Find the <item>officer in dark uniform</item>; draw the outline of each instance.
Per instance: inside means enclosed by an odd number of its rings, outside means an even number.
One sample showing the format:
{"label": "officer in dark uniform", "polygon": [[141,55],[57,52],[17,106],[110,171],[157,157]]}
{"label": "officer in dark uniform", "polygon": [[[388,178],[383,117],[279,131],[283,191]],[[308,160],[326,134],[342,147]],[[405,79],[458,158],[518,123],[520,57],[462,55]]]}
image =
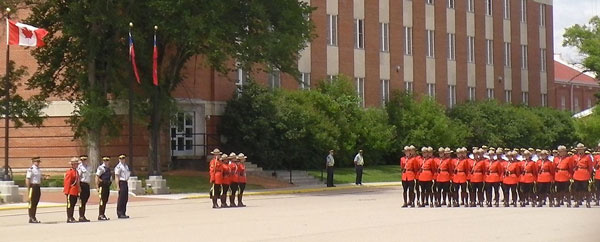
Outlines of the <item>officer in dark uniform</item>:
{"label": "officer in dark uniform", "polygon": [[117,214],[119,219],[126,219],[130,217],[126,215],[126,208],[128,200],[128,180],[130,175],[130,171],[126,159],[126,155],[122,154],[118,156],[119,162],[115,168],[115,182],[117,183],[118,195],[117,210]]}
{"label": "officer in dark uniform", "polygon": [[110,220],[105,215],[106,205],[108,201],[110,193],[111,179],[111,170],[109,164],[111,159],[107,156],[102,158],[103,164],[97,168],[96,177],[96,185],[98,189],[99,199],[100,197],[99,209],[99,213],[98,220],[102,221],[103,220]]}

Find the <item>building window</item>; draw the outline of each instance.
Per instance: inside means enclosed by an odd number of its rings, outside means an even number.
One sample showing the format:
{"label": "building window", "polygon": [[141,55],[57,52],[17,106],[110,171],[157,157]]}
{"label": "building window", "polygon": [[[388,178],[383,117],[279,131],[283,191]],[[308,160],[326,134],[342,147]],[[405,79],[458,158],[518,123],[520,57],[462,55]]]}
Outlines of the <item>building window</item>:
{"label": "building window", "polygon": [[410,27],[404,27],[405,37],[405,55],[412,55],[412,47],[413,49],[412,42],[412,28]]}
{"label": "building window", "polygon": [[380,23],[381,27],[381,51],[384,52],[388,52],[389,50],[389,24],[387,23]]}
{"label": "building window", "polygon": [[469,93],[468,97],[470,101],[475,101],[476,98],[475,87],[468,87],[468,95]]}
{"label": "building window", "polygon": [[574,101],[574,112],[580,112],[579,101],[579,100],[576,96],[573,101]]}
{"label": "building window", "polygon": [[311,84],[311,77],[310,73],[301,73],[301,80],[300,87],[301,89],[310,90]]}
{"label": "building window", "polygon": [[455,7],[455,0],[448,0],[448,4],[447,7],[451,9],[454,9]]}
{"label": "building window", "polygon": [[330,83],[331,82],[336,78],[336,75],[327,75],[327,79]]}
{"label": "building window", "polygon": [[511,43],[509,42],[504,42],[504,66],[507,67],[511,67]]}
{"label": "building window", "polygon": [[512,91],[510,90],[505,90],[505,102],[508,103],[512,103]]}
{"label": "building window", "polygon": [[426,4],[433,5],[434,4],[434,0],[426,0]]}
{"label": "building window", "polygon": [[268,78],[269,86],[273,89],[282,87],[281,86],[280,70],[274,70],[269,73]]}
{"label": "building window", "polygon": [[591,98],[588,98],[587,101],[587,109],[591,108],[592,106],[592,102]]}
{"label": "building window", "polygon": [[546,49],[544,48],[543,47],[540,51],[540,68],[541,72],[546,72],[547,68],[547,62]]}
{"label": "building window", "polygon": [[523,91],[525,92],[522,92],[522,103],[525,105],[529,105],[529,93],[527,91]]}
{"label": "building window", "polygon": [[547,107],[548,105],[548,103],[547,94],[541,94],[541,103],[542,107]]}
{"label": "building window", "polygon": [[435,35],[433,30],[426,30],[427,38],[426,37],[427,45],[427,57],[432,57],[432,59],[435,55]]}
{"label": "building window", "polygon": [[243,87],[247,80],[247,74],[242,68],[238,68],[237,71],[236,89],[236,93],[240,95],[243,91]]}
{"label": "building window", "polygon": [[355,19],[355,48],[360,49],[364,49],[364,19]]}
{"label": "building window", "polygon": [[566,110],[566,98],[565,96],[561,96],[561,102],[560,100],[561,104],[561,110]]}
{"label": "building window", "polygon": [[494,89],[492,88],[488,88],[486,89],[487,91],[487,96],[488,100],[490,100],[494,99]]}
{"label": "building window", "polygon": [[504,4],[503,3],[504,7],[504,19],[510,19],[510,1],[512,0],[503,0]]}
{"label": "building window", "polygon": [[448,104],[449,108],[453,108],[456,104],[456,86],[454,85],[449,85],[448,88]]}
{"label": "building window", "polygon": [[541,4],[539,5],[540,9],[540,15],[539,13],[540,19],[540,26],[545,26],[546,24],[546,6],[545,4]]}
{"label": "building window", "polygon": [[328,27],[327,32],[328,30],[328,36],[327,40],[329,45],[333,46],[337,46],[338,42],[337,38],[338,34],[338,16],[336,15],[327,15]]}
{"label": "building window", "polygon": [[408,93],[412,93],[413,91],[413,83],[409,81],[405,81],[405,91]]}
{"label": "building window", "polygon": [[428,83],[427,86],[428,96],[433,97],[435,97],[435,84],[433,83]]}
{"label": "building window", "polygon": [[471,63],[475,62],[475,44],[474,37],[472,36],[467,36],[467,52],[468,56],[467,57],[467,61]]}
{"label": "building window", "polygon": [[360,101],[359,105],[362,107],[364,107],[365,98],[364,95],[364,78],[355,78],[357,91],[358,96]]}
{"label": "building window", "polygon": [[485,1],[486,7],[486,15],[491,16],[493,12],[492,5],[492,0],[487,0]]}
{"label": "building window", "polygon": [[474,0],[467,0],[467,11],[470,12],[474,12]]}
{"label": "building window", "polygon": [[456,50],[455,43],[456,45],[455,34],[451,33],[448,33],[448,59],[451,60],[455,60],[456,54],[455,55]]}
{"label": "building window", "polygon": [[528,69],[528,59],[527,52],[528,48],[527,45],[521,45],[521,64],[522,64],[521,68],[524,69]]}
{"label": "building window", "polygon": [[520,0],[520,10],[521,18],[521,22],[525,23],[527,19],[526,15],[527,5],[527,0]]}
{"label": "building window", "polygon": [[389,80],[381,80],[381,88],[382,106],[384,106],[389,100]]}
{"label": "building window", "polygon": [[493,41],[491,40],[486,40],[486,63],[489,65],[493,65]]}

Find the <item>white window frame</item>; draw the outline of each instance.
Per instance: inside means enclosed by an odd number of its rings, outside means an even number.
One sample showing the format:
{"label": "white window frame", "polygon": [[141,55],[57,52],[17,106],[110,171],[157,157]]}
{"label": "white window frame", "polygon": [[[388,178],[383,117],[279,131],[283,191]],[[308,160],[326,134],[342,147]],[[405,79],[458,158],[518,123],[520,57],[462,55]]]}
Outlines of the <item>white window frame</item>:
{"label": "white window frame", "polygon": [[336,75],[327,75],[327,80],[331,83],[336,77]]}
{"label": "white window frame", "polygon": [[492,0],[485,0],[485,14],[488,16],[492,16],[493,12],[493,4]]}
{"label": "white window frame", "polygon": [[512,104],[512,90],[505,90],[505,102],[510,104],[511,102]]}
{"label": "white window frame", "polygon": [[381,37],[380,35],[381,41],[381,46],[380,51],[383,52],[389,52],[389,23],[380,23]]}
{"label": "white window frame", "polygon": [[566,98],[563,94],[563,96],[561,96],[561,110],[566,110]]}
{"label": "white window frame", "polygon": [[386,103],[389,102],[389,80],[385,79],[382,79],[381,82],[381,92],[382,102],[382,106],[385,106]]}
{"label": "white window frame", "polygon": [[359,106],[362,107],[366,106],[365,105],[364,86],[364,77],[357,77],[356,79],[355,77],[356,88],[357,94],[360,100]]}
{"label": "white window frame", "polygon": [[431,5],[433,5],[435,1],[433,0],[426,0],[426,4]]}
{"label": "white window frame", "polygon": [[523,23],[526,23],[527,21],[527,13],[526,15],[527,7],[527,0],[520,0],[520,13],[521,17],[520,21]]}
{"label": "white window frame", "polygon": [[528,55],[527,50],[528,52],[528,46],[526,45],[521,45],[521,69],[526,70],[528,69]]}
{"label": "white window frame", "polygon": [[355,48],[358,49],[364,49],[365,42],[364,27],[364,19],[356,19],[354,20],[355,26],[354,30],[355,32]]}
{"label": "white window frame", "polygon": [[272,89],[281,88],[281,72],[278,70],[272,70],[268,75],[268,79],[269,85],[271,88]]}
{"label": "white window frame", "polygon": [[328,13],[327,17],[328,25],[327,33],[328,31],[327,41],[328,45],[333,46],[337,46],[338,44],[338,15],[329,15]]}
{"label": "white window frame", "polygon": [[510,18],[510,1],[512,0],[503,0],[504,12],[503,17],[504,15],[504,19],[509,20]]}
{"label": "white window frame", "polygon": [[435,88],[435,83],[427,83],[427,95],[430,97],[435,98],[435,93],[436,95]]}
{"label": "white window frame", "polygon": [[426,52],[426,56],[431,58],[435,58],[435,31],[433,30],[426,30],[426,43],[427,47]]}
{"label": "white window frame", "polygon": [[456,35],[453,33],[448,33],[448,59],[451,60],[455,60],[456,58]]}
{"label": "white window frame", "polygon": [[488,88],[486,89],[487,91],[487,96],[488,100],[493,100],[494,98],[494,89],[492,88]]}
{"label": "white window frame", "polygon": [[542,72],[546,72],[547,68],[547,50],[545,48],[541,48],[540,51],[540,71]]}
{"label": "white window frame", "polygon": [[574,110],[571,111],[578,112],[580,111],[579,101],[579,98],[577,97],[576,97],[573,99],[574,103]]}
{"label": "white window frame", "polygon": [[454,9],[455,7],[455,0],[448,0],[447,3],[447,8]]}
{"label": "white window frame", "polygon": [[301,75],[301,79],[300,77],[301,82],[300,84],[300,88],[304,90],[310,90],[311,86],[311,74],[309,73],[302,72]]}
{"label": "white window frame", "polygon": [[468,95],[469,101],[475,101],[476,99],[476,91],[475,87],[470,87],[469,85],[468,90]]}
{"label": "white window frame", "polygon": [[408,27],[406,26],[404,27],[405,45],[405,49],[404,54],[407,55],[412,55],[413,51],[413,43],[412,31],[412,27]]}
{"label": "white window frame", "polygon": [[543,107],[547,107],[548,105],[548,103],[547,94],[543,93],[541,95],[541,106]]}
{"label": "white window frame", "polygon": [[466,0],[467,2],[467,12],[469,12],[473,13],[475,11],[474,0]]}
{"label": "white window frame", "polygon": [[409,81],[405,81],[404,84],[405,82],[405,91],[408,93],[413,93],[413,83]]}
{"label": "white window frame", "polygon": [[523,91],[522,94],[522,104],[527,105],[529,105],[529,92],[527,91]]}
{"label": "white window frame", "polygon": [[237,75],[236,86],[236,90],[237,94],[241,94],[243,91],[243,86],[244,86],[246,82],[248,77],[246,72],[240,67],[237,70]]}
{"label": "white window frame", "polygon": [[476,62],[475,61],[475,38],[472,36],[467,36],[467,62],[472,63]]}
{"label": "white window frame", "polygon": [[456,106],[456,85],[448,85],[448,104],[449,108],[454,108],[452,107]]}
{"label": "white window frame", "polygon": [[504,66],[507,67],[511,67],[512,62],[511,55],[511,43],[509,42],[504,42]]}
{"label": "white window frame", "polygon": [[546,5],[544,4],[540,4],[539,6],[540,14],[539,12],[540,20],[540,26],[545,26],[546,24]]}
{"label": "white window frame", "polygon": [[494,59],[493,50],[493,40],[486,39],[486,64],[488,65],[492,65],[494,64],[493,57]]}

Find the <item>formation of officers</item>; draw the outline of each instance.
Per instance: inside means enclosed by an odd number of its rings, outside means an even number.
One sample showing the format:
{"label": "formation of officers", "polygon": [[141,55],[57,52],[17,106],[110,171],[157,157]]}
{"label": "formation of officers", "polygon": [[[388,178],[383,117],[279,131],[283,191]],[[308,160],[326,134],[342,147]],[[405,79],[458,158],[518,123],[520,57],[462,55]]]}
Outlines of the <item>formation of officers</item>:
{"label": "formation of officers", "polygon": [[[242,201],[247,179],[246,174],[246,170],[244,162],[248,158],[242,153],[236,155],[235,153],[223,154],[219,149],[215,149],[210,153],[214,156],[209,162],[209,170],[211,189],[210,187],[209,196],[212,200],[213,208],[241,207],[245,207]],[[227,204],[227,199],[229,193],[229,204]],[[235,202],[237,192],[237,205]],[[220,206],[218,203],[220,199]]]}
{"label": "formation of officers", "polygon": [[404,146],[405,156],[401,158],[402,179],[404,207],[438,207],[442,206],[455,207],[466,206],[473,207],[478,206],[499,207],[501,200],[504,207],[514,206],[551,207],[570,206],[577,207],[584,205],[589,208],[593,198],[596,202],[596,206],[600,205],[600,148],[599,144],[596,152],[589,151],[583,144],[579,144],[570,151],[564,146],[560,146],[551,152],[547,150],[490,148],[486,147],[473,147],[471,155],[466,148],[457,148],[455,157],[450,148],[439,148],[438,156],[434,156],[434,150],[430,147],[423,147],[419,156],[414,146]]}
{"label": "formation of officers", "polygon": [[[95,182],[98,189],[98,195],[100,200],[98,220],[110,220],[105,214],[106,205],[109,198],[113,175],[110,166],[110,157],[102,157],[103,164],[98,167],[96,171],[94,180],[91,168],[88,163],[87,156],[83,155],[79,157],[74,157],[69,161],[70,169],[65,173],[63,193],[65,194],[66,198],[67,223],[84,222],[89,222],[85,215],[87,202],[90,196],[90,186],[91,182]],[[37,206],[41,197],[40,186],[43,178],[48,178],[48,176],[43,176],[39,167],[41,161],[40,157],[36,157],[32,158],[33,165],[27,170],[26,177],[26,186],[28,187],[29,201],[29,223],[40,223],[36,216]],[[122,154],[118,156],[119,162],[114,169],[114,179],[118,192],[117,214],[118,218],[130,218],[126,214],[126,206],[128,198],[128,189],[127,180],[129,179],[130,173],[126,160],[126,156]],[[79,208],[79,220],[74,219],[74,211],[79,199],[80,203]]]}

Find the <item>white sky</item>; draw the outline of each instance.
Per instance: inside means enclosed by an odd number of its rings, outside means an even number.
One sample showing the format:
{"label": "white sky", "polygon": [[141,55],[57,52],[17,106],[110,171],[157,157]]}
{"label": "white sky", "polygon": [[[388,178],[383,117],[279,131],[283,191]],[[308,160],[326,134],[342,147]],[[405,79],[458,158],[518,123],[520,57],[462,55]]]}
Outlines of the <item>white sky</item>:
{"label": "white sky", "polygon": [[587,24],[590,18],[599,14],[600,10],[600,0],[554,0],[553,3],[554,25],[554,48],[555,54],[561,53],[563,59],[571,63],[575,62],[580,59],[577,50],[573,48],[567,48],[562,46],[564,29],[575,24]]}

